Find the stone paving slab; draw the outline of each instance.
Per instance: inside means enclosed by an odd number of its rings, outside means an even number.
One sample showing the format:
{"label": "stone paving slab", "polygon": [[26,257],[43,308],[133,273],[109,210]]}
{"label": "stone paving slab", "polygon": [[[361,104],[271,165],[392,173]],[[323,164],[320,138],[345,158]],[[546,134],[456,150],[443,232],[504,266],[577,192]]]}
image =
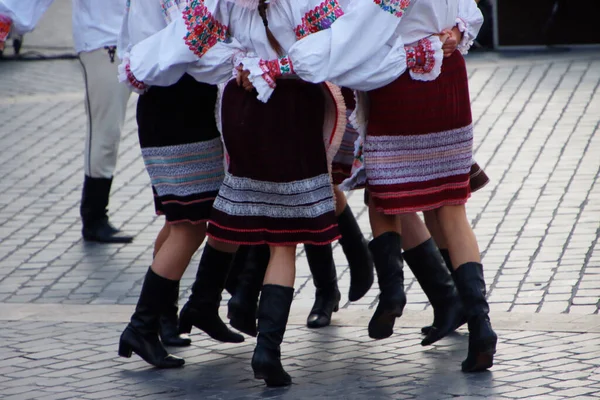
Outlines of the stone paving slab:
{"label": "stone paving slab", "polygon": [[497,330],[501,338],[496,359],[497,365],[489,372],[468,375],[460,372],[460,363],[466,352],[467,339],[464,330],[433,346],[425,348],[420,346],[420,336],[414,329],[400,328],[392,338],[379,341],[368,339],[365,327],[331,327],[315,331],[296,325],[289,326],[283,346],[284,364],[296,383],[289,389],[267,389],[261,381],[253,379],[249,365],[255,340],[249,337],[244,344],[236,345],[215,342],[199,334],[194,334],[192,348],[171,350],[187,360],[184,368],[176,370],[156,370],[138,358],[124,359],[116,356],[116,344],[123,324],[14,321],[2,323],[3,344],[0,363],[0,392],[3,400],[22,399],[169,399],[245,399],[266,398],[289,399],[323,398],[344,399],[535,399],[600,398],[600,333],[531,332],[514,330]]}

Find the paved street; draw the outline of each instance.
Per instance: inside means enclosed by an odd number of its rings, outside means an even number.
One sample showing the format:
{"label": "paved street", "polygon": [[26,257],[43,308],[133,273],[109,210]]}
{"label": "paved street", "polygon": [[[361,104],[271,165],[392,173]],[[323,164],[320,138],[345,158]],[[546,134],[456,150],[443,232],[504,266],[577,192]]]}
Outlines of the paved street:
{"label": "paved street", "polygon": [[[467,208],[482,250],[493,323],[500,337],[496,364],[490,372],[468,376],[460,372],[460,363],[466,354],[467,338],[465,329],[431,347],[421,348],[419,328],[431,321],[431,307],[407,267],[407,312],[397,323],[396,335],[380,342],[368,338],[366,326],[377,302],[377,285],[358,303],[347,302],[349,279],[346,260],[337,244],[335,254],[344,304],[327,329],[313,331],[303,325],[313,300],[314,290],[303,250],[299,248],[295,301],[283,348],[284,364],[296,383],[289,389],[265,389],[263,382],[252,379],[250,360],[255,339],[248,337],[243,345],[220,344],[195,331],[191,348],[172,351],[187,360],[182,370],[161,371],[151,368],[138,358],[123,359],[116,356],[118,338],[136,303],[143,276],[151,261],[153,240],[163,221],[154,215],[149,179],[141,161],[135,121],[135,96],[131,97],[110,204],[111,221],[137,237],[131,245],[97,245],[84,243],[80,238],[79,203],[83,175],[82,166],[86,121],[83,102],[84,88],[78,60],[0,61],[0,320],[0,399],[254,399],[258,398],[411,399],[600,399],[600,178],[600,50],[559,51],[548,52],[468,55],[468,60],[475,130],[476,159],[491,178],[490,184],[472,197]],[[57,0],[37,31],[25,37],[24,52],[57,55],[71,54],[69,0]],[[350,203],[365,232],[369,232],[362,192],[350,193]],[[188,297],[200,251],[182,280],[181,302]]]}

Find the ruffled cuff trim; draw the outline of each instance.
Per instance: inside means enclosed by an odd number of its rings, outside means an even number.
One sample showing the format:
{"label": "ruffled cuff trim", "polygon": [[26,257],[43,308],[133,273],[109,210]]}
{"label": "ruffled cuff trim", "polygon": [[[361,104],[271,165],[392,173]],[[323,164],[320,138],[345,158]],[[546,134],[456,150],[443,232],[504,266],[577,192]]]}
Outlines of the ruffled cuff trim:
{"label": "ruffled cuff trim", "polygon": [[139,94],[142,94],[146,92],[148,88],[148,86],[142,82],[137,80],[131,70],[130,63],[130,53],[126,52],[123,56],[121,64],[118,67],[118,76],[119,82],[124,83],[129,87],[135,92]]}
{"label": "ruffled cuff trim", "polygon": [[267,102],[276,86],[276,80],[280,77],[286,75],[291,75],[294,73],[292,64],[290,59],[286,56],[275,60],[264,60],[257,57],[246,57],[241,60],[244,69],[250,72],[248,78],[258,93],[257,98],[263,102]]}
{"label": "ruffled cuff trim", "polygon": [[467,22],[461,18],[456,18],[456,25],[459,30],[463,35],[461,40],[457,47],[458,50],[464,55],[468,54],[469,49],[473,45],[475,38],[469,31],[469,26]]}
{"label": "ruffled cuff trim", "polygon": [[4,15],[0,15],[0,42],[5,42],[8,37],[11,28],[12,22],[11,18],[8,18],[10,17]]}
{"label": "ruffled cuff trim", "polygon": [[431,37],[422,39],[414,46],[406,46],[407,60],[407,64],[411,78],[415,80],[426,81],[431,81],[436,79],[440,74],[443,61],[443,56],[442,43],[436,35]]}
{"label": "ruffled cuff trim", "polygon": [[248,78],[258,93],[257,99],[262,102],[266,103],[273,92],[275,85],[271,86],[270,77],[265,74],[261,66],[262,60],[258,57],[246,57],[242,59],[243,69],[250,72]]}

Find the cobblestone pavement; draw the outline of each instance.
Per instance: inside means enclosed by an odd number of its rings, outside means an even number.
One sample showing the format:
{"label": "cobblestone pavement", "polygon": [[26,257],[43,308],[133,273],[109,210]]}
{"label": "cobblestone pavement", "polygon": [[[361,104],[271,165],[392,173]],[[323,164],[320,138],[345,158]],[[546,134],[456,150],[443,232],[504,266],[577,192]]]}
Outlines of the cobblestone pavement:
{"label": "cobblestone pavement", "polygon": [[[176,371],[156,371],[135,357],[129,361],[116,358],[116,342],[138,296],[143,275],[151,260],[152,241],[163,221],[153,216],[152,196],[137,141],[135,121],[135,97],[130,101],[110,207],[112,221],[137,236],[133,244],[108,246],[82,243],[78,215],[82,177],[83,141],[86,127],[81,73],[77,60],[1,62],[0,69],[0,340],[0,400],[17,399],[174,398],[181,399],[294,398],[327,397],[339,399],[406,398],[431,399],[470,398],[502,398],[577,399],[600,398],[600,319],[598,315],[600,283],[600,54],[598,50],[524,54],[472,54],[468,60],[475,127],[476,157],[493,181],[473,196],[467,208],[483,253],[493,322],[502,338],[493,372],[467,376],[458,371],[466,350],[465,330],[428,349],[420,347],[418,329],[431,318],[427,300],[407,269],[408,309],[392,339],[374,342],[368,339],[365,327],[376,303],[377,285],[360,302],[344,304],[330,328],[316,332],[302,326],[315,294],[305,258],[299,248],[298,275],[291,323],[284,345],[284,362],[297,383],[289,390],[268,390],[250,377],[249,360],[254,339],[237,346],[219,344],[197,334],[192,348],[174,351],[187,359],[186,368]],[[50,54],[70,52],[68,0],[57,0],[37,32],[25,37],[25,51],[41,51]],[[349,194],[350,203],[365,232],[369,231],[361,192]],[[347,264],[338,245],[335,252],[341,291],[346,295],[349,284]],[[187,297],[199,252],[182,281],[182,299]]]}

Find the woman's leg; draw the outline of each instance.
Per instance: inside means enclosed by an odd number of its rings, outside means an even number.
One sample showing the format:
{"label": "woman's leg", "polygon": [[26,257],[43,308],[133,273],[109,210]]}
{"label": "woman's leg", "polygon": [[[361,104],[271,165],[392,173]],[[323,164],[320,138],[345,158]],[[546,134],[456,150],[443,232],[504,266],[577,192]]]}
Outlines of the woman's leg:
{"label": "woman's leg", "polygon": [[281,362],[281,353],[280,348],[286,328],[294,292],[295,270],[295,246],[270,246],[271,255],[264,281],[258,311],[258,330],[257,343],[252,360],[252,367],[256,379],[264,379],[268,386],[286,386],[291,384],[291,377],[283,368]]}
{"label": "woman's leg", "polygon": [[222,294],[235,252],[238,245],[221,242],[210,237],[204,248],[196,274],[196,279],[192,286],[190,296],[187,302],[183,307],[180,314],[180,333],[190,333],[192,325],[208,334],[213,339],[224,342],[240,343],[244,340],[243,336],[230,330],[221,319],[218,312]]}
{"label": "woman's leg", "polygon": [[202,242],[206,228],[205,224],[194,225],[186,223],[171,226],[167,237],[158,251],[146,276],[137,306],[129,324],[121,335],[119,347],[119,355],[126,357],[130,357],[133,351],[149,363],[160,368],[170,368],[183,366],[184,360],[168,354],[159,339],[160,318],[165,312],[174,295],[178,290],[178,284],[192,256]]}
{"label": "woman's leg", "polygon": [[401,214],[403,233],[404,260],[413,273],[419,284],[431,303],[434,313],[434,319],[433,324],[422,329],[426,337],[422,340],[422,345],[429,345],[442,338],[466,322],[463,311],[462,305],[453,281],[441,255],[426,226],[416,213]]}
{"label": "woman's leg", "polygon": [[363,297],[370,289],[374,281],[373,262],[371,255],[368,248],[368,243],[364,236],[350,207],[348,206],[345,194],[336,186],[334,186],[334,191],[336,202],[336,215],[341,237],[339,242],[345,255],[349,265],[350,275],[350,285],[348,297],[350,301],[357,301]]}
{"label": "woman's leg", "polygon": [[392,335],[396,318],[400,317],[406,304],[406,298],[404,290],[403,262],[401,244],[402,243],[400,218],[395,215],[386,215],[376,210],[372,199],[369,199],[369,216],[374,238],[369,244],[369,248],[373,257],[380,290],[379,303],[375,312],[369,323],[368,331],[371,338],[378,339],[386,338]]}
{"label": "woman's leg", "polygon": [[483,268],[475,235],[466,216],[465,205],[459,206],[445,206],[438,209],[436,213],[440,228],[447,243],[454,270],[453,275],[455,283],[463,303],[468,320],[469,336],[469,349],[467,358],[462,362],[462,371],[467,372],[474,372],[489,369],[493,364],[493,357],[496,350],[497,336],[492,328],[489,317],[489,305],[486,299],[486,286],[483,274]]}

